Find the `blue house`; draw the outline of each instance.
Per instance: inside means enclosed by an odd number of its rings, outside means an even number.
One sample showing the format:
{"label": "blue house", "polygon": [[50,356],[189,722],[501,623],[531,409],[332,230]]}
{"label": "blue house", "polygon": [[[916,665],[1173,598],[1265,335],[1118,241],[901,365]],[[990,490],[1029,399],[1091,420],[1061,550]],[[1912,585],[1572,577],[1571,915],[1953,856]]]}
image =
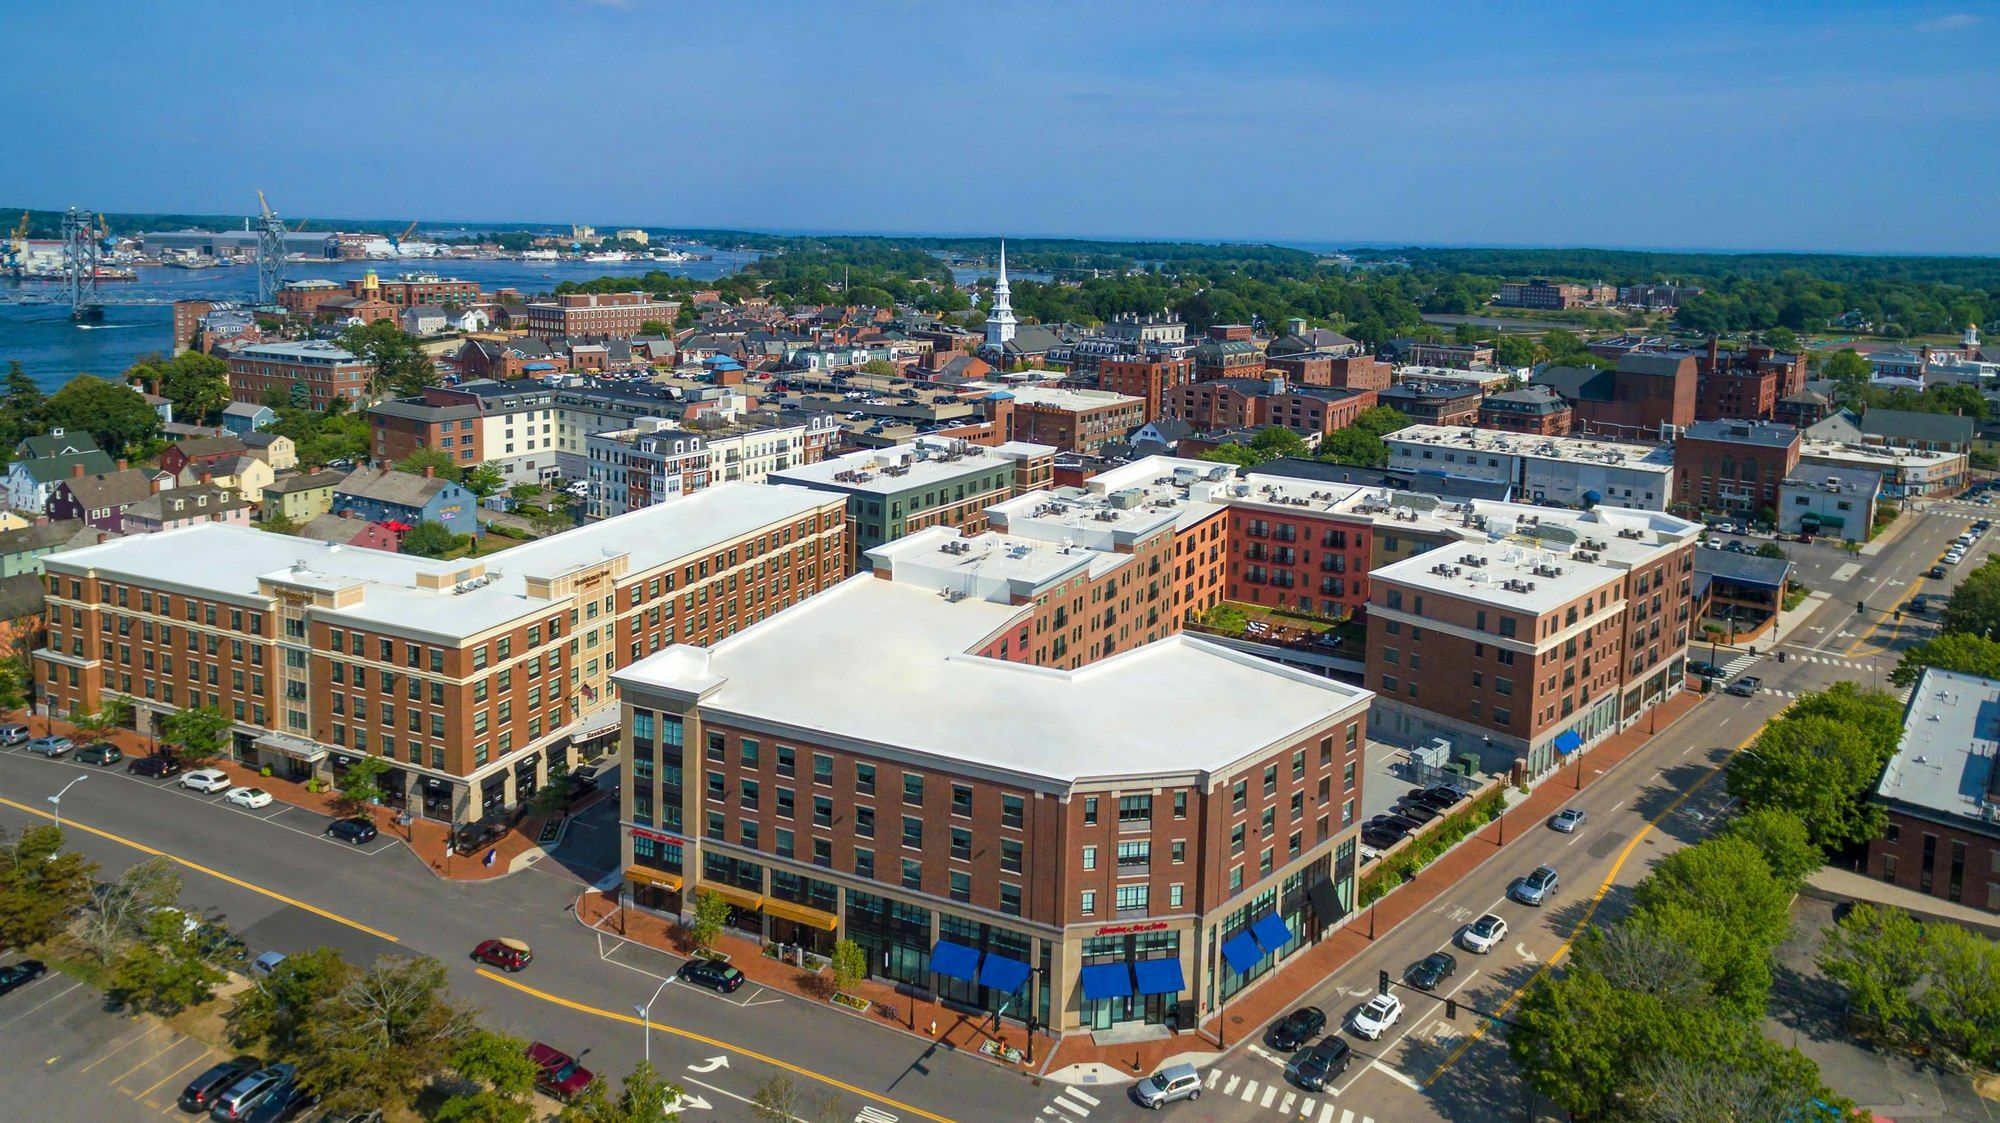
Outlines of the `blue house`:
{"label": "blue house", "polygon": [[422,522],[438,522],[457,535],[477,533],[477,498],[465,487],[430,474],[416,475],[395,470],[362,468],[353,472],[334,487],[331,513],[379,522],[399,523],[411,528]]}
{"label": "blue house", "polygon": [[265,428],[276,420],[275,412],[270,407],[256,403],[231,403],[222,411],[221,426],[226,432],[239,437]]}

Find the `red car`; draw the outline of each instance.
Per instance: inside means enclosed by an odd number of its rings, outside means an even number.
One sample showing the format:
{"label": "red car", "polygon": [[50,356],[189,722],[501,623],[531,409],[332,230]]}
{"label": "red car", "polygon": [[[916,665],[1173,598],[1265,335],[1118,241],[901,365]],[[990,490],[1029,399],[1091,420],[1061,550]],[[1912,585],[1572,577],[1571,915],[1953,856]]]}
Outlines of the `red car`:
{"label": "red car", "polygon": [[478,944],[470,955],[473,959],[510,972],[519,972],[532,962],[532,953],[528,944],[514,939],[502,938],[485,940]]}
{"label": "red car", "polygon": [[567,1102],[586,1088],[593,1078],[593,1074],[568,1055],[552,1047],[535,1041],[526,1048],[526,1055],[538,1068],[537,1087],[561,1101]]}

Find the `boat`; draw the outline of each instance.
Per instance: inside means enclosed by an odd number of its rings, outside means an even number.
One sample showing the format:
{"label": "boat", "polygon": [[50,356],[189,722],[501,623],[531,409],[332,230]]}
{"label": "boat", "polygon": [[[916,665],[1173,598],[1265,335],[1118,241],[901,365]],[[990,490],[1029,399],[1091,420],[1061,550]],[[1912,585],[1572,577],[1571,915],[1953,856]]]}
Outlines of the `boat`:
{"label": "boat", "polygon": [[582,259],[587,262],[598,263],[618,263],[632,261],[632,254],[622,251],[608,251],[588,254]]}
{"label": "boat", "polygon": [[531,249],[521,252],[520,259],[524,261],[557,261],[558,255],[554,249]]}

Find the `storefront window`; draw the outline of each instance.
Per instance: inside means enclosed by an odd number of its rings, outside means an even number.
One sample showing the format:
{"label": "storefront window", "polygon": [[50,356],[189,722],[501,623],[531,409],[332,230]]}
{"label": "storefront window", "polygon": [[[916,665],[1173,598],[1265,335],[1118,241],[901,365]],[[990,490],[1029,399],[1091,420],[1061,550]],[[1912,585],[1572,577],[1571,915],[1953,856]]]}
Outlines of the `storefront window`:
{"label": "storefront window", "polygon": [[849,890],[846,920],[846,934],[868,952],[871,973],[926,987],[930,986],[929,962],[931,910],[866,893]]}

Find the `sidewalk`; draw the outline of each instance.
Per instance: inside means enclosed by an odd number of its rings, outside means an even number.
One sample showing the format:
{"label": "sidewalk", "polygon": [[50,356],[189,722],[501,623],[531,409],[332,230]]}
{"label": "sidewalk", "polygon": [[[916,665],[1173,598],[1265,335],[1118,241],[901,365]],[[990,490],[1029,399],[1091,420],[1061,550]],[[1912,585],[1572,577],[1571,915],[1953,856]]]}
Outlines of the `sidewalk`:
{"label": "sidewalk", "polygon": [[1803,890],[1804,895],[1832,902],[1858,901],[1898,908],[1917,916],[1947,921],[1990,935],[2000,936],[2000,918],[1994,914],[1916,891],[1855,872],[1824,865],[1812,874]]}
{"label": "sidewalk", "polygon": [[[1057,1041],[1037,1034],[1035,1065],[1022,1060],[1018,1067],[1064,1083],[1104,1084],[1134,1079],[1170,1062],[1205,1064],[1223,1055],[1267,1022],[1294,1007],[1301,996],[1367,949],[1374,938],[1419,912],[1496,852],[1503,843],[1537,827],[1577,793],[1576,767],[1551,772],[1527,796],[1518,796],[1500,819],[1470,837],[1316,945],[1294,955],[1282,968],[1224,1007],[1221,1027],[1212,1016],[1202,1029],[1141,1043],[1099,1046],[1088,1032],[1074,1033]],[[1026,1052],[1025,1032],[1021,1024],[976,1017],[870,979],[852,990],[873,1003],[872,1010],[859,1018],[975,1054],[983,1043],[996,1042]],[[589,890],[580,897],[574,910],[581,924],[682,955],[690,950],[678,925],[651,913],[617,908],[615,891]],[[726,934],[717,945],[753,982],[819,1002],[828,998],[830,979],[768,958],[753,939]],[[1655,709],[1649,720],[1609,738],[1583,754],[1582,784],[1588,786],[1651,739],[1653,729],[1665,730],[1700,704],[1701,696],[1685,691]]]}

